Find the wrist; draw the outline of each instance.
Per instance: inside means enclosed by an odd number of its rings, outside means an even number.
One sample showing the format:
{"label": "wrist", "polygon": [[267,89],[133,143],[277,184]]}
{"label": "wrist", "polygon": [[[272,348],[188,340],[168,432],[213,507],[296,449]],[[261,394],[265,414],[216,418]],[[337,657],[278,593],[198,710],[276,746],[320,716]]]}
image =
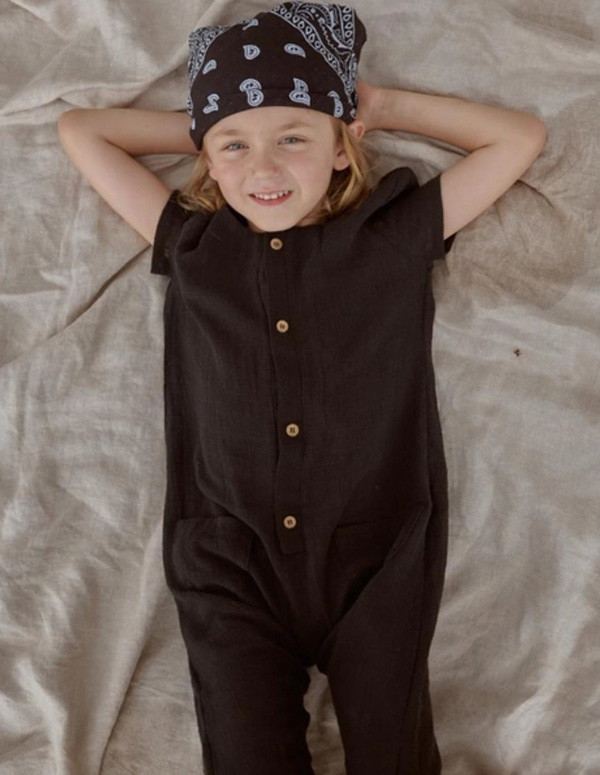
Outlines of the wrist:
{"label": "wrist", "polygon": [[356,119],[362,121],[365,125],[365,132],[383,128],[382,117],[384,110],[383,103],[385,96],[386,89],[375,87],[360,79],[357,79],[357,91],[359,103]]}
{"label": "wrist", "polygon": [[388,90],[384,88],[375,88],[372,97],[369,118],[369,124],[368,129],[375,130],[380,129],[384,129],[384,118],[387,108],[387,94]]}
{"label": "wrist", "polygon": [[379,88],[378,92],[376,106],[376,112],[374,118],[376,124],[375,128],[383,130],[401,130],[405,128],[406,120],[406,112],[407,104],[406,97],[409,93],[399,89],[391,88]]}

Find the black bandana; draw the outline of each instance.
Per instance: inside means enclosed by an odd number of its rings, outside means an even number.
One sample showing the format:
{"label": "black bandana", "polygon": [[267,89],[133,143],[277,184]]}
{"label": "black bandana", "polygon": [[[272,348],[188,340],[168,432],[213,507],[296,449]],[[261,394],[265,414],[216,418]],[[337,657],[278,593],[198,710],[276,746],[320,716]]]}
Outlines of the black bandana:
{"label": "black bandana", "polygon": [[188,62],[189,91],[187,110],[191,120],[190,135],[197,149],[201,148],[203,136],[209,128],[228,115],[260,106],[306,107],[323,112],[350,123],[355,119],[358,102],[356,91],[356,73],[361,49],[366,40],[366,30],[353,8],[345,5],[296,2],[285,2],[270,10],[232,25],[197,28],[189,36],[190,56]]}

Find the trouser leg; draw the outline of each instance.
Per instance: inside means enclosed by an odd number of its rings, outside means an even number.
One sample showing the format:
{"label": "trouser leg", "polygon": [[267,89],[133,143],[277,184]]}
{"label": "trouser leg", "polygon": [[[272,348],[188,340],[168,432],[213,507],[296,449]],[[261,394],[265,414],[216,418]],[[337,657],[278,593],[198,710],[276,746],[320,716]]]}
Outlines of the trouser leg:
{"label": "trouser leg", "polygon": [[[399,553],[392,557],[372,576],[340,619],[323,644],[319,658],[319,668],[327,674],[345,751],[347,775],[437,775],[441,770],[440,758],[434,735],[428,687],[427,658],[439,602],[441,577],[440,568],[429,567],[427,561],[435,556],[426,545],[422,531],[417,530]],[[436,557],[443,565],[443,552]]]}
{"label": "trouser leg", "polygon": [[[182,634],[187,650],[203,754],[205,775],[313,775],[306,738],[309,716],[303,705],[303,697],[310,683],[306,660],[289,628],[285,607],[279,598],[266,599],[262,592],[264,568],[254,562],[253,544],[258,549],[253,531],[235,517],[224,515],[213,518],[176,521],[173,530],[165,530],[165,564],[169,585],[177,605]],[[281,610],[274,611],[271,606],[276,603]]]}
{"label": "trouser leg", "polygon": [[310,678],[302,659],[295,651],[288,634],[265,613],[228,599],[210,601],[209,605],[214,608],[214,616],[207,609],[207,601],[201,601],[195,593],[179,593],[177,599],[182,630],[188,653],[196,710],[202,746],[205,775],[313,775],[309,750],[306,741],[306,732],[310,718],[303,705],[303,697],[310,683]]}

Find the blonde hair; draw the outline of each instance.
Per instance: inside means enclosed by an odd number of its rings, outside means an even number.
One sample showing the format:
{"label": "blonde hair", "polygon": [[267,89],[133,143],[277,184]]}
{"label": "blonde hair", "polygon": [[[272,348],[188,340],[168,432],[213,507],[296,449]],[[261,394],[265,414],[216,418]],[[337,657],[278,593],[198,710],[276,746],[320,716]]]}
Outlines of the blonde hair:
{"label": "blonde hair", "polygon": [[[336,144],[341,141],[350,163],[346,169],[332,171],[332,177],[321,207],[314,215],[314,223],[323,223],[343,213],[357,208],[369,194],[371,189],[367,182],[367,175],[373,162],[371,150],[363,145],[343,121],[332,117],[336,134]],[[216,181],[210,178],[205,149],[202,147],[197,156],[189,181],[180,190],[177,200],[181,207],[190,211],[204,210],[213,213],[220,209],[226,202]]]}

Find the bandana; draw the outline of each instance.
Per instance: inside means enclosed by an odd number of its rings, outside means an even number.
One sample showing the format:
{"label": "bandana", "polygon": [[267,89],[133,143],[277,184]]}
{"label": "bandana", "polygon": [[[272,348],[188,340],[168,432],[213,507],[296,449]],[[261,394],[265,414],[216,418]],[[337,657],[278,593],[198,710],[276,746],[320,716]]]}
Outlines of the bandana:
{"label": "bandana", "polygon": [[209,128],[228,115],[263,106],[303,107],[324,112],[350,124],[355,118],[358,102],[356,90],[356,76],[360,52],[367,38],[365,28],[352,6],[325,3],[285,2],[270,10],[232,25],[204,27],[193,30],[188,39],[190,53],[188,64],[189,91],[187,109],[191,122],[190,135],[197,149],[201,148],[203,136]]}

